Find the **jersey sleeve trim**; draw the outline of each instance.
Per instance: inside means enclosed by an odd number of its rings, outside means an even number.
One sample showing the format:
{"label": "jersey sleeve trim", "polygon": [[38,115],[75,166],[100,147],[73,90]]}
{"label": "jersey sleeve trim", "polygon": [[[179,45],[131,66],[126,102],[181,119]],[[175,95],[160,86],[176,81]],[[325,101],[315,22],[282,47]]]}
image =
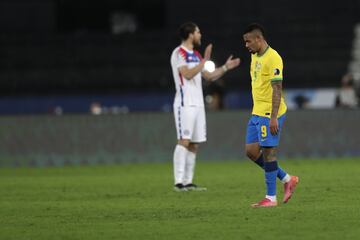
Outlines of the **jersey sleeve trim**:
{"label": "jersey sleeve trim", "polygon": [[274,78],[270,80],[272,81],[270,82],[278,81],[282,81],[284,79],[282,78]]}

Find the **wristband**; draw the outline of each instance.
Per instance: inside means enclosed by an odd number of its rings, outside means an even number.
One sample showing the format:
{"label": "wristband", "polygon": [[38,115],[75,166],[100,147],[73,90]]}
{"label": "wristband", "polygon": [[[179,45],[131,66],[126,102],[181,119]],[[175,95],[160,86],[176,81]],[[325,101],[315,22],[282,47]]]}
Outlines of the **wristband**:
{"label": "wristband", "polygon": [[222,68],[224,72],[227,72],[228,69],[225,64],[224,66],[223,64]]}

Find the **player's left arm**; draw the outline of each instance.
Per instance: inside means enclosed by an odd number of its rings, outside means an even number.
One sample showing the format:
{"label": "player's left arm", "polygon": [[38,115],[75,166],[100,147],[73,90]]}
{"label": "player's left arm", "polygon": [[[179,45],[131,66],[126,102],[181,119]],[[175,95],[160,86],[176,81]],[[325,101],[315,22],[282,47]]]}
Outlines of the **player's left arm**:
{"label": "player's left arm", "polygon": [[209,72],[205,70],[202,73],[202,77],[209,81],[214,81],[220,78],[229,70],[236,68],[240,63],[240,58],[234,58],[234,60],[232,54],[227,60],[223,66],[216,68],[213,72]]}
{"label": "player's left arm", "polygon": [[276,135],[278,134],[279,129],[277,117],[281,101],[282,87],[282,80],[278,80],[276,81],[272,81],[272,83],[271,83],[273,91],[272,96],[272,108],[270,122],[270,130],[271,134]]}
{"label": "player's left arm", "polygon": [[278,134],[279,130],[278,120],[277,120],[279,108],[280,108],[281,100],[282,89],[283,71],[283,63],[282,59],[280,55],[276,54],[271,59],[269,68],[270,72],[271,86],[273,91],[272,92],[272,109],[270,119],[270,130],[271,134],[276,135]]}

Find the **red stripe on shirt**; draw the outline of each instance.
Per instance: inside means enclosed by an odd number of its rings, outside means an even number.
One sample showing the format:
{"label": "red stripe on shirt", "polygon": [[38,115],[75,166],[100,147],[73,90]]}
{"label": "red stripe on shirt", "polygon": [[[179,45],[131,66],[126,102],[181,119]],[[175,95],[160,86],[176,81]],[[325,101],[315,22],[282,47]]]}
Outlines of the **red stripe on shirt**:
{"label": "red stripe on shirt", "polygon": [[179,49],[179,53],[183,58],[186,62],[186,57],[187,53],[185,49],[184,51],[184,49],[180,47]]}

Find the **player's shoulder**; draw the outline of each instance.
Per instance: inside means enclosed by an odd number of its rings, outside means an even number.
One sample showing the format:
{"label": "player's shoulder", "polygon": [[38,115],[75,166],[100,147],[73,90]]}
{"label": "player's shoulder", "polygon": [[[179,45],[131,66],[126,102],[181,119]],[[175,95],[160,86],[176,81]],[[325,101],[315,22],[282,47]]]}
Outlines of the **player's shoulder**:
{"label": "player's shoulder", "polygon": [[172,56],[176,57],[174,56],[178,57],[180,56],[184,58],[184,59],[186,58],[186,54],[187,54],[185,49],[182,48],[181,45],[177,47],[173,50],[172,55]]}
{"label": "player's shoulder", "polygon": [[275,59],[281,61],[282,61],[282,57],[281,56],[276,50],[270,47],[269,48],[270,57],[273,59]]}
{"label": "player's shoulder", "polygon": [[269,46],[269,51],[273,57],[282,58],[280,54],[278,53],[279,52],[274,49],[270,47]]}
{"label": "player's shoulder", "polygon": [[181,46],[177,46],[172,52],[172,55],[178,54]]}

